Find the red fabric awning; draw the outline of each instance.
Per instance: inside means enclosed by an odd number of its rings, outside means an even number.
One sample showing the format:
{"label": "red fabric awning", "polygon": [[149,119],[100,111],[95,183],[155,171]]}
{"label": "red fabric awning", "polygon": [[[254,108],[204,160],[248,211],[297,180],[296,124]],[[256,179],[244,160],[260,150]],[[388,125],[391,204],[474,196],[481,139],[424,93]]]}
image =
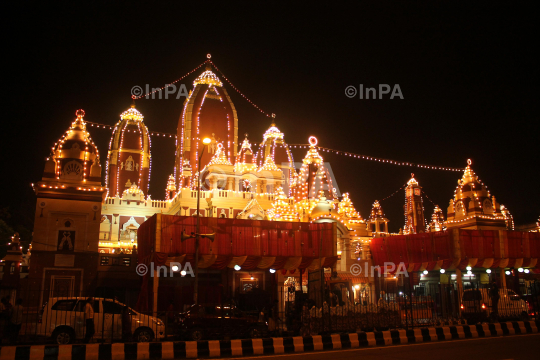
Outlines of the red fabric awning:
{"label": "red fabric awning", "polygon": [[[207,238],[201,238],[199,242],[199,255],[222,255],[264,257],[311,257],[315,258],[335,256],[336,232],[332,223],[304,223],[211,218],[203,217],[200,221],[200,234],[215,234],[214,242]],[[189,238],[182,241],[181,237],[182,233],[188,234],[195,233],[197,217],[156,214],[150,218],[139,227],[138,232],[139,260],[143,259],[153,251],[165,253],[171,256],[195,253],[195,238]],[[160,238],[158,248],[156,248],[156,238]]]}
{"label": "red fabric awning", "polygon": [[[494,268],[505,267],[538,267],[540,255],[540,233],[534,233],[514,231],[474,230],[454,230],[450,231],[396,236],[372,239],[370,246],[374,265],[384,266],[385,263],[393,264],[397,267],[400,262],[405,263],[408,271],[432,270],[438,267],[438,262],[442,261],[440,267],[444,269],[452,269],[456,267],[464,271],[467,266],[483,268],[484,267]],[[459,236],[454,240],[453,231],[459,231]]]}

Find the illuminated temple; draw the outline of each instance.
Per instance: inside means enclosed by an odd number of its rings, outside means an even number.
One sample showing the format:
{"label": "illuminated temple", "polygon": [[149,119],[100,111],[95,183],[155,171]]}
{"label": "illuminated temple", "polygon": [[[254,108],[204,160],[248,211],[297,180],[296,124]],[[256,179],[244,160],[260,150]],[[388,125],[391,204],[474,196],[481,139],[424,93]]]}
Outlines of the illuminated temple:
{"label": "illuminated temple", "polygon": [[[248,138],[248,134],[239,137],[241,122],[231,99],[209,62],[195,80],[178,118],[175,152],[169,155],[175,159],[165,184],[165,199],[154,199],[149,194],[152,166],[159,166],[159,161],[152,159],[150,134],[144,122],[144,115],[133,105],[123,112],[113,129],[105,162],[102,159],[86,128],[83,111],[77,111],[76,118],[64,135],[55,145],[46,163],[42,180],[34,186],[37,196],[34,244],[31,253],[44,278],[33,278],[35,284],[52,284],[62,279],[73,289],[102,289],[102,294],[117,294],[113,288],[125,287],[132,290],[118,296],[133,298],[140,287],[140,279],[134,274],[133,265],[163,253],[162,264],[171,264],[172,258],[185,262],[193,256],[189,241],[179,244],[181,232],[187,229],[170,230],[179,224],[192,230],[194,219],[199,216],[208,232],[214,232],[222,237],[211,244],[207,239],[201,247],[203,256],[200,267],[207,276],[203,284],[211,295],[213,286],[228,283],[229,297],[250,287],[270,287],[268,269],[276,270],[277,288],[307,287],[307,271],[325,267],[325,277],[353,284],[356,299],[375,280],[367,274],[350,274],[352,264],[372,265],[371,239],[438,233],[452,228],[471,229],[471,230],[513,230],[513,221],[510,212],[493,197],[471,168],[470,160],[448,206],[446,218],[438,205],[430,219],[425,219],[422,188],[412,174],[405,189],[404,225],[399,234],[391,234],[381,202],[374,199],[371,212],[366,219],[355,208],[347,192],[340,197],[318,148],[317,138],[306,133],[309,144],[297,168],[285,135],[279,130],[272,116],[268,129],[262,134]],[[186,278],[173,283],[171,279],[160,280],[158,293],[181,299],[181,303],[190,304],[186,291],[179,292],[179,284],[186,284]],[[262,228],[261,240],[251,230],[243,230],[245,236],[253,236],[253,243],[237,244],[244,235],[234,234],[234,241],[226,237],[234,226]],[[312,240],[320,236],[331,242],[331,246],[323,251],[313,245]],[[140,235],[150,230],[153,243],[142,243]],[[197,213],[197,179],[201,179],[199,213]],[[316,234],[321,229],[321,235],[295,235],[295,231]],[[101,185],[102,166],[104,171],[105,186]],[[209,144],[203,144],[203,138],[210,138]],[[249,253],[257,240],[258,247]]]}

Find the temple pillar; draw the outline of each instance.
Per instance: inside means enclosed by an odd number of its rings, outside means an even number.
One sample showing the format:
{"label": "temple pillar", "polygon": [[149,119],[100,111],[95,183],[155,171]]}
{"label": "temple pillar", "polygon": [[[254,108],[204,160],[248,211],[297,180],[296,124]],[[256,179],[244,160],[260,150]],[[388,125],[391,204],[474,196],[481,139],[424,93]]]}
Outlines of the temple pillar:
{"label": "temple pillar", "polygon": [[267,181],[265,180],[260,180],[260,187],[258,192],[261,193],[266,193],[266,187]]}
{"label": "temple pillar", "polygon": [[229,190],[234,190],[235,188],[235,178],[233,177],[227,177],[227,182],[226,189]]}
{"label": "temple pillar", "polygon": [[216,189],[217,185],[217,181],[216,178],[212,177],[213,178],[209,178],[209,185],[211,186],[209,186],[211,190]]}

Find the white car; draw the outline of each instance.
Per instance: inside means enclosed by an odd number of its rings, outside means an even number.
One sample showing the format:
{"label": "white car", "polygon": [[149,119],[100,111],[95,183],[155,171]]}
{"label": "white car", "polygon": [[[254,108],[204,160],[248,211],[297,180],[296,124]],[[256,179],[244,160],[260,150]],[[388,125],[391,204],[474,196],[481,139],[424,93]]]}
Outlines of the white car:
{"label": "white car", "polygon": [[[88,299],[81,297],[63,297],[61,298],[50,298],[41,311],[37,326],[36,335],[50,337],[58,344],[70,344],[76,339],[84,339],[86,327],[84,315],[84,308]],[[122,311],[126,305],[110,299],[94,298],[94,324],[95,330],[94,339],[101,339],[110,340],[122,338]],[[139,342],[147,342],[157,338],[163,338],[165,333],[164,323],[160,319],[139,313],[128,307],[130,316],[132,340]]]}
{"label": "white car", "polygon": [[[466,318],[476,318],[481,317],[477,320],[485,321],[494,311],[491,298],[490,298],[488,289],[466,289],[463,293],[461,308],[462,315]],[[499,289],[498,317],[509,318],[521,317],[525,319],[528,315],[528,304],[516,293],[510,289]]]}

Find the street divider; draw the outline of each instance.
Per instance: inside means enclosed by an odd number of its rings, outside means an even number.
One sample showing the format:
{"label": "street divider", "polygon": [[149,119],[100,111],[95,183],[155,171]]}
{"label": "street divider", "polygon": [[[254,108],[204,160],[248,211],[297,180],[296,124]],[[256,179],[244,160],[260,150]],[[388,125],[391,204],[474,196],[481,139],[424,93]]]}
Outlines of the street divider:
{"label": "street divider", "polygon": [[43,359],[76,360],[117,360],[140,359],[176,359],[210,357],[266,355],[324,350],[346,349],[414,343],[444,341],[461,339],[538,333],[540,329],[540,320],[534,321],[520,321],[489,324],[462,325],[404,330],[393,330],[378,332],[364,332],[295,337],[233,340],[214,340],[206,341],[135,343],[52,345],[34,345],[4,346],[0,347],[0,360],[39,360]]}

